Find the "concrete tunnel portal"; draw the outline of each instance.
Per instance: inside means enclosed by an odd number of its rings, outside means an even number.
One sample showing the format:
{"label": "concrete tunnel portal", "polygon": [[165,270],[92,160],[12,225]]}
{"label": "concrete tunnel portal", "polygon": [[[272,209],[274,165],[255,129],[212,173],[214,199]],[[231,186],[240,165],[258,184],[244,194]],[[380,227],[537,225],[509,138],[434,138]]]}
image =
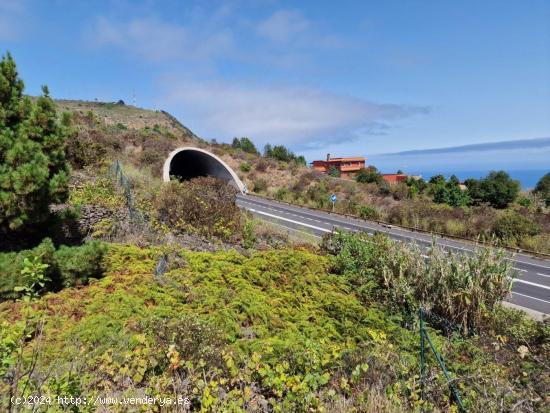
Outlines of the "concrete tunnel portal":
{"label": "concrete tunnel portal", "polygon": [[233,170],[224,161],[214,154],[203,149],[192,147],[183,147],[175,150],[170,153],[164,164],[163,171],[163,179],[166,183],[175,177],[181,180],[188,180],[196,177],[205,176],[212,176],[224,180],[241,192],[246,194],[246,187]]}

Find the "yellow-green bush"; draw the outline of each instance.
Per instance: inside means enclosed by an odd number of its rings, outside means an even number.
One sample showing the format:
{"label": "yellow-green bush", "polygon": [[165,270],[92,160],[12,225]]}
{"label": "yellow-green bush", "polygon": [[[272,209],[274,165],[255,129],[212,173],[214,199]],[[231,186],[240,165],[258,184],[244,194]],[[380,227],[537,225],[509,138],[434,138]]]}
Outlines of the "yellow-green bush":
{"label": "yellow-green bush", "polygon": [[[236,252],[194,253],[167,246],[143,248],[135,246],[112,245],[105,259],[106,276],[85,287],[46,295],[32,305],[0,303],[0,406],[7,410],[10,387],[16,396],[35,394],[114,395],[186,396],[190,398],[192,411],[223,412],[265,411],[286,412],[313,412],[328,411],[353,412],[454,410],[445,381],[431,356],[427,360],[430,378],[426,390],[427,400],[421,402],[418,378],[418,331],[402,327],[402,318],[386,311],[381,306],[360,300],[355,287],[346,277],[327,273],[328,258],[304,251],[286,250],[255,252],[245,257]],[[522,360],[517,352],[502,350],[499,355],[514,364],[513,372],[493,359],[492,337],[485,342],[476,338],[445,338],[430,328],[430,334],[456,380],[469,412],[509,409],[521,400],[526,409],[544,411],[544,379],[531,352]],[[526,330],[498,327],[499,334],[516,336],[525,330],[533,353],[537,350],[532,336],[544,341],[544,333],[528,325]],[[163,253],[168,255],[169,271],[163,275],[153,276],[155,265]],[[516,381],[522,374],[539,378],[538,388]],[[126,412],[125,406],[111,406],[111,412]],[[175,411],[157,406],[159,412]],[[24,373],[14,376],[15,368]]]}
{"label": "yellow-green bush", "polygon": [[88,181],[80,185],[70,189],[69,202],[72,205],[84,205],[89,204],[102,206],[111,209],[117,209],[123,207],[125,202],[123,196],[117,192],[113,180],[105,177],[106,178],[99,178],[94,181]]}

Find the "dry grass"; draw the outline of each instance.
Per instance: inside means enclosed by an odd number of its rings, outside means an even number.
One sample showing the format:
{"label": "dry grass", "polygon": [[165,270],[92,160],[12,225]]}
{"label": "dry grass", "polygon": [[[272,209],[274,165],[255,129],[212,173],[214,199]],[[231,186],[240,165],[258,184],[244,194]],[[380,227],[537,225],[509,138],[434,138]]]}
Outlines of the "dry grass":
{"label": "dry grass", "polygon": [[89,111],[93,111],[97,118],[109,126],[124,125],[127,129],[138,130],[147,127],[152,128],[157,125],[174,133],[182,132],[182,128],[164,113],[158,110],[148,110],[129,105],[121,105],[110,103],[82,101],[78,100],[56,100],[59,111],[78,112],[84,114]]}

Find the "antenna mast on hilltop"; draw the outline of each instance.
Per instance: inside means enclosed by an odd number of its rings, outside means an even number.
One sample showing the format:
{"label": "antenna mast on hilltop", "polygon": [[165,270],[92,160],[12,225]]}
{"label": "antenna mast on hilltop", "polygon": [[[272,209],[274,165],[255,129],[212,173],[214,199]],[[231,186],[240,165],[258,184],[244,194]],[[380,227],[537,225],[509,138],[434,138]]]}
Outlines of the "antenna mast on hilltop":
{"label": "antenna mast on hilltop", "polygon": [[132,95],[132,102],[133,106],[137,107],[136,100],[136,95],[135,90],[133,90]]}

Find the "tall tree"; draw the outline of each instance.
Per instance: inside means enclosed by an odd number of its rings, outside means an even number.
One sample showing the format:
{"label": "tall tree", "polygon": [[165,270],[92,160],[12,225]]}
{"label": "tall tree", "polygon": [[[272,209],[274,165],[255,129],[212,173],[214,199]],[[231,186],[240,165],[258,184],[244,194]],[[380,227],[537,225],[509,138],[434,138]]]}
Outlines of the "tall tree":
{"label": "tall tree", "polygon": [[542,196],[542,197],[545,201],[547,206],[550,206],[550,172],[549,172],[539,179],[535,187],[533,192],[534,192]]}
{"label": "tall tree", "polygon": [[491,171],[488,176],[480,180],[469,179],[465,182],[468,189],[468,194],[475,204],[484,203],[488,203],[495,208],[501,209],[506,208],[509,204],[515,200],[520,190],[520,186],[519,181],[513,179],[504,171]]}
{"label": "tall tree", "polygon": [[376,167],[370,164],[367,168],[361,168],[358,172],[355,178],[357,182],[364,183],[373,183],[382,184],[383,180],[382,176]]}
{"label": "tall tree", "polygon": [[232,142],[232,147],[236,149],[240,149],[245,152],[254,154],[258,154],[259,153],[252,140],[247,137],[241,137],[240,139],[236,137],[235,136]]}
{"label": "tall tree", "polygon": [[42,88],[43,94],[33,103],[29,97],[23,95],[24,82],[19,78],[15,62],[8,52],[0,61],[0,231],[18,230],[24,226],[43,222],[48,216],[50,204],[62,202],[67,199],[69,174],[68,165],[65,159],[65,133],[58,121],[54,104],[46,86]]}

